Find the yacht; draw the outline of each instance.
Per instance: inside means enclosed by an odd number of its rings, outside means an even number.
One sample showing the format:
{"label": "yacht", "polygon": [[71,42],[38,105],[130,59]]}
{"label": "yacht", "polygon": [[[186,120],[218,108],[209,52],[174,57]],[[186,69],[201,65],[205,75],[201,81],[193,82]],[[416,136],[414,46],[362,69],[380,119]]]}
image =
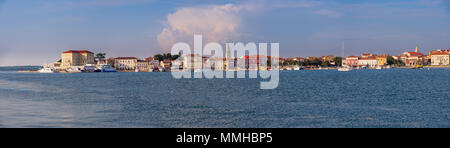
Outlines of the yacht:
{"label": "yacht", "polygon": [[55,70],[51,68],[42,68],[44,69],[40,69],[39,72],[40,73],[55,73]]}
{"label": "yacht", "polygon": [[98,69],[93,72],[116,72],[118,71],[111,66],[112,65],[106,64],[98,67],[96,68]]}
{"label": "yacht", "polygon": [[97,68],[97,67],[91,64],[87,64],[89,65],[84,66],[83,72],[94,72]]}

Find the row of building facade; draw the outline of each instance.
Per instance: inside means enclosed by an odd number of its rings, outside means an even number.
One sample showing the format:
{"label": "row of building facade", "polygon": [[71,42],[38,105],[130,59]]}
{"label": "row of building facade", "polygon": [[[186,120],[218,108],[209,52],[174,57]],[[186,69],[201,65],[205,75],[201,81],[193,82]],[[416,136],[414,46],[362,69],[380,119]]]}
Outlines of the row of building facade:
{"label": "row of building facade", "polygon": [[[413,66],[421,65],[444,66],[450,65],[450,50],[436,50],[430,51],[428,55],[426,55],[418,51],[418,47],[414,52],[405,52],[400,55],[396,56],[392,56],[393,59],[400,61],[406,66],[412,67]],[[388,55],[377,55],[366,53],[359,56],[349,56],[343,59],[343,65],[352,66],[365,66],[370,67],[383,66],[388,65],[387,61]]]}
{"label": "row of building facade", "polygon": [[[147,72],[156,69],[161,69],[170,70],[173,64],[179,65],[181,69],[189,69],[191,70],[209,68],[207,69],[220,70],[232,69],[239,70],[262,70],[267,69],[269,64],[267,61],[271,60],[271,56],[257,55],[253,55],[236,58],[229,58],[208,57],[192,54],[184,56],[179,59],[175,60],[166,59],[161,61],[151,58],[140,59],[135,57],[121,57],[110,59],[96,59],[93,52],[85,50],[71,50],[61,53],[61,62],[54,64],[62,69],[77,66],[108,64],[108,61],[113,62],[113,66],[118,70],[123,71],[136,71]],[[397,56],[392,56],[393,59],[401,61],[407,66],[426,65],[431,65],[435,66],[444,65],[450,65],[450,50],[436,50],[430,51],[428,56],[419,52],[417,47],[415,52],[405,52]],[[388,65],[388,59],[389,55],[376,55],[368,53],[365,53],[360,56],[349,56],[342,59],[342,65],[353,66],[360,66],[375,67]],[[312,61],[316,59],[329,62],[334,66],[334,56],[330,55],[329,56],[317,57],[307,57],[305,58],[299,57],[284,59],[278,57],[279,63],[282,64],[286,61],[301,61],[308,60]]]}

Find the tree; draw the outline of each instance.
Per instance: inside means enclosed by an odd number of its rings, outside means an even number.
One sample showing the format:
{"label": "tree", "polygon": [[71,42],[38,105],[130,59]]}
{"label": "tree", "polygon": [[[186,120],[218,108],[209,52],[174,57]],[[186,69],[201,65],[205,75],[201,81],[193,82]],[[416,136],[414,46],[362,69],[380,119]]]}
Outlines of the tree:
{"label": "tree", "polygon": [[392,56],[388,56],[387,59],[387,63],[388,65],[392,65],[395,64],[395,60]]}
{"label": "tree", "polygon": [[155,54],[157,55],[154,55],[154,59],[159,61],[163,61],[164,59],[163,55],[159,54]]}
{"label": "tree", "polygon": [[96,56],[97,59],[102,59],[106,58],[106,53],[97,53]]}
{"label": "tree", "polygon": [[327,61],[323,62],[321,64],[322,67],[329,67],[330,63]]}
{"label": "tree", "polygon": [[311,65],[311,61],[309,59],[305,59],[303,63],[304,66],[310,66]]}
{"label": "tree", "polygon": [[62,59],[59,59],[57,62],[61,63],[62,61]]}
{"label": "tree", "polygon": [[320,59],[316,58],[311,61],[311,65],[317,66],[322,64],[322,61]]}
{"label": "tree", "polygon": [[336,66],[342,66],[342,64],[343,58],[341,57],[334,57],[333,61],[334,61]]}

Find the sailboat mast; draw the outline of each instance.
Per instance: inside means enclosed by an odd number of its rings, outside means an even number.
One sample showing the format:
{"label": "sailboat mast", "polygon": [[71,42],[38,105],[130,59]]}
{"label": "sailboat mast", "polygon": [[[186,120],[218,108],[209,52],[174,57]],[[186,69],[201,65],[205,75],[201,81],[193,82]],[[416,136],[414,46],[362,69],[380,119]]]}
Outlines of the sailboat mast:
{"label": "sailboat mast", "polygon": [[342,58],[346,57],[345,56],[345,42],[343,40],[342,45]]}

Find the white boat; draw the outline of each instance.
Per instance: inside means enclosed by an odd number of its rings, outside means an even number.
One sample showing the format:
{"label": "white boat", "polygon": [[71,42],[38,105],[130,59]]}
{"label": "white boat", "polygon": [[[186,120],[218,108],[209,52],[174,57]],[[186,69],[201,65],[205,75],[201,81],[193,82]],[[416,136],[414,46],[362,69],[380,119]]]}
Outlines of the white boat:
{"label": "white boat", "polygon": [[83,72],[94,72],[97,68],[97,67],[91,64],[89,64],[85,66],[84,65]]}
{"label": "white boat", "polygon": [[376,69],[378,70],[382,70],[383,68],[381,66],[377,66]]}
{"label": "white boat", "polygon": [[[351,71],[353,68],[352,66],[345,65],[347,66],[340,67],[339,66],[338,71],[343,72]],[[345,43],[343,40],[342,45],[342,57],[346,56],[345,55]]]}
{"label": "white boat", "polygon": [[40,69],[39,72],[40,73],[55,73],[54,69],[50,68],[42,68],[44,69]]}
{"label": "white boat", "polygon": [[65,70],[69,73],[81,73],[82,71],[82,69],[78,67],[70,67]]}
{"label": "white boat", "polygon": [[117,72],[117,70],[110,65],[108,64],[106,64],[102,66],[101,71],[104,72]]}
{"label": "white boat", "polygon": [[298,71],[299,69],[300,71],[300,67],[294,67],[294,70]]}
{"label": "white boat", "polygon": [[353,70],[352,69],[352,68],[348,66],[346,66],[338,68],[338,71],[344,72],[349,71]]}

